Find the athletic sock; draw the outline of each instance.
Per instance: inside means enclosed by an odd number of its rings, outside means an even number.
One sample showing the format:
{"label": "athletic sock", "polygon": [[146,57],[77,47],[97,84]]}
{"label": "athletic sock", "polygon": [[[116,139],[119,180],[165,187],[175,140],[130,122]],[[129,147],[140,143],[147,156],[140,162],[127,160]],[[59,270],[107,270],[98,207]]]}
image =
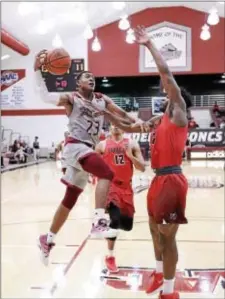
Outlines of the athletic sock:
{"label": "athletic sock", "polygon": [[166,294],[170,294],[174,293],[174,287],[175,279],[168,280],[164,279],[163,286],[163,292],[161,293]]}
{"label": "athletic sock", "polygon": [[57,234],[51,233],[53,232],[48,232],[47,237],[47,244],[49,244],[53,243],[54,239],[56,235]]}
{"label": "athletic sock", "polygon": [[107,258],[108,257],[113,257],[114,255],[114,250],[108,250]]}
{"label": "athletic sock", "polygon": [[161,261],[157,261],[156,259],[156,273],[163,273],[163,262]]}

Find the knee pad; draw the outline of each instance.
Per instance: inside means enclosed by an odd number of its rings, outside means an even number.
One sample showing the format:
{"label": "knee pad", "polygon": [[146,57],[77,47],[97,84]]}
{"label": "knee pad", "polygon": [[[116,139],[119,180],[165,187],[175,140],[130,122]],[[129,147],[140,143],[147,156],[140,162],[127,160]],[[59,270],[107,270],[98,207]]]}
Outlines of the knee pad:
{"label": "knee pad", "polygon": [[73,187],[67,187],[65,195],[63,200],[62,201],[62,205],[68,209],[71,210],[74,206],[76,203],[79,196],[82,192],[83,190],[75,186]]}
{"label": "knee pad", "polygon": [[111,181],[113,180],[114,174],[114,173],[110,168],[105,162],[99,154],[92,152],[94,153],[91,153],[85,157],[80,159],[79,162],[84,170],[89,173],[92,174],[100,179],[105,179]]}

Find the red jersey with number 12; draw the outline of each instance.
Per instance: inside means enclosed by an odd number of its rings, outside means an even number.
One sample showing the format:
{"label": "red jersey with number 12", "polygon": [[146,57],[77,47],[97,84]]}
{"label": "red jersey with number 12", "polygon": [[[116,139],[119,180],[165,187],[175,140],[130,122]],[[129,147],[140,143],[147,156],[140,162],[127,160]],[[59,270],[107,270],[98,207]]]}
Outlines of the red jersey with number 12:
{"label": "red jersey with number 12", "polygon": [[103,158],[105,161],[110,167],[114,172],[115,176],[114,177],[114,181],[117,180],[122,182],[125,184],[130,184],[133,174],[133,165],[131,161],[126,154],[126,150],[129,144],[129,139],[123,138],[121,141],[117,142],[112,139],[107,139],[106,142],[105,150],[103,156]]}
{"label": "red jersey with number 12", "polygon": [[171,166],[180,166],[182,162],[182,156],[185,146],[187,138],[188,130],[187,126],[185,127],[179,127],[173,123],[171,121],[168,115],[165,113],[162,118],[160,123],[152,133],[151,136],[150,146],[151,148],[151,167],[154,169],[166,167]]}

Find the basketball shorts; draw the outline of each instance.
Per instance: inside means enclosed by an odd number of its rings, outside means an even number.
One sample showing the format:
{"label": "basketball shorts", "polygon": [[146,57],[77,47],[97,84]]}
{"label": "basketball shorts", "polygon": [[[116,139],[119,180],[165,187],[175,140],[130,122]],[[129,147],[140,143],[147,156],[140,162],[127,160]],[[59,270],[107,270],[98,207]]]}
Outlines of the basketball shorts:
{"label": "basketball shorts", "polygon": [[92,148],[87,145],[83,143],[68,143],[64,148],[62,158],[64,168],[65,172],[61,180],[66,185],[71,187],[75,186],[83,190],[88,182],[89,173],[99,178],[108,180],[112,181],[114,174],[110,168],[104,161],[100,155],[95,152]]}
{"label": "basketball shorts", "polygon": [[88,172],[84,171],[80,163],[79,164],[79,160],[92,153],[94,153],[93,149],[85,144],[81,143],[68,143],[64,148],[62,155],[61,162],[62,160],[62,168],[64,168],[65,172],[61,180],[63,183],[67,185],[72,187],[73,186],[79,187],[80,189],[84,189],[88,181]]}
{"label": "basketball shorts", "polygon": [[107,207],[112,203],[117,206],[120,210],[120,213],[123,215],[130,216],[128,217],[133,217],[135,210],[133,200],[133,191],[131,185],[128,186],[124,188],[124,186],[122,187],[119,185],[112,183],[111,183],[108,195],[107,203]]}
{"label": "basketball shorts", "polygon": [[149,216],[153,217],[153,218],[157,224],[165,224],[169,223],[184,224],[188,222],[185,216],[186,202],[186,197],[188,188],[188,184],[186,179],[183,174],[169,174],[167,175],[155,176],[152,181],[148,192],[147,199],[147,207]]}

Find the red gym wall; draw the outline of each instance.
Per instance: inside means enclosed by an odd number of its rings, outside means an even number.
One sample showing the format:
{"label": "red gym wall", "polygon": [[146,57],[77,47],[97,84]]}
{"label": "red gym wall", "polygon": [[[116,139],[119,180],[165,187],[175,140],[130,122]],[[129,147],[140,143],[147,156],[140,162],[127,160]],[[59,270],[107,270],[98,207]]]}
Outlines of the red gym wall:
{"label": "red gym wall", "polygon": [[[142,11],[131,16],[131,20],[132,28],[140,24],[148,27],[161,22],[166,21],[189,27],[192,29],[192,71],[187,73],[197,74],[212,73],[225,73],[225,19],[220,17],[220,23],[215,26],[211,26],[211,39],[207,41],[200,40],[200,36],[201,28],[206,21],[207,15],[204,13],[184,7],[171,7],[169,8],[153,8]],[[113,23],[102,27],[97,30],[99,39],[102,45],[102,50],[99,52],[95,52],[91,50],[91,44],[93,40],[89,40],[88,45],[88,62],[89,68],[97,77],[106,76],[126,76],[149,75],[149,74],[139,73],[139,46],[127,44],[125,40],[126,32],[122,31],[118,28],[118,22]]]}

